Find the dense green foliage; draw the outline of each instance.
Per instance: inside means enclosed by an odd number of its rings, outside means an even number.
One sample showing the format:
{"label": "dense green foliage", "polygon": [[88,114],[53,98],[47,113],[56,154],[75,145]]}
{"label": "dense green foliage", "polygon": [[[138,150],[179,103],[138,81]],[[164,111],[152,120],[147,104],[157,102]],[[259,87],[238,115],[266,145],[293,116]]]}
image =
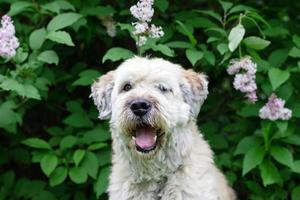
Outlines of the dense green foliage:
{"label": "dense green foliage", "polygon": [[[0,0],[0,16],[7,13],[13,18],[16,29],[16,33],[21,45],[15,57],[11,61],[0,60],[0,199],[37,199],[47,200],[62,199],[106,199],[105,189],[109,172],[111,148],[108,123],[97,119],[97,111],[90,98],[90,85],[96,77],[116,67],[121,61],[137,53],[131,23],[133,19],[128,9],[137,1],[56,0],[48,2],[44,0],[32,1]],[[149,39],[146,45],[139,49],[140,54],[161,57],[195,70],[205,72],[208,76],[210,94],[203,107],[198,120],[200,128],[215,152],[215,160],[237,192],[240,199],[300,199],[300,80],[300,31],[299,17],[300,3],[296,1],[258,1],[246,0],[242,6],[237,0],[233,3],[225,2],[197,0],[193,1],[178,1],[156,0],[154,22],[163,28],[165,36],[159,39]],[[254,104],[247,102],[242,94],[232,87],[232,77],[225,72],[230,59],[242,57],[249,54],[258,65],[257,80],[259,101]],[[292,110],[292,118],[287,121],[272,121],[259,119],[258,110],[265,104],[272,91],[286,101],[286,107]],[[116,25],[116,35],[106,32],[112,23]]]}

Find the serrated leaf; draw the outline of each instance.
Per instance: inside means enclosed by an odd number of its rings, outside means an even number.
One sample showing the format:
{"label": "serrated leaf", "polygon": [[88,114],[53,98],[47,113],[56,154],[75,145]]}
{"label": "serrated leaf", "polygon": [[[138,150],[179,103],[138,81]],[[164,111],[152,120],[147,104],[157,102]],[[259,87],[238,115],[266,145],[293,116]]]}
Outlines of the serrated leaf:
{"label": "serrated leaf", "polygon": [[41,139],[37,138],[29,138],[27,139],[23,141],[22,140],[22,144],[24,144],[31,147],[41,149],[51,149],[50,145],[45,141]]}
{"label": "serrated leaf", "polygon": [[114,62],[119,60],[123,60],[133,57],[133,52],[127,49],[122,48],[118,47],[112,47],[114,48],[109,49],[103,57],[102,60],[103,64],[106,60],[110,60]]}
{"label": "serrated leaf", "polygon": [[289,79],[290,75],[290,72],[278,69],[279,68],[271,68],[268,72],[269,79],[271,83],[273,90],[275,90]]}
{"label": "serrated leaf", "polygon": [[82,166],[88,174],[91,177],[95,179],[96,179],[98,171],[99,165],[99,163],[97,158],[95,154],[95,153],[88,151],[87,151],[85,156],[82,162]]}
{"label": "serrated leaf", "polygon": [[94,186],[94,190],[96,193],[97,198],[106,191],[108,184],[108,178],[110,171],[109,167],[107,166],[103,168],[101,168],[98,179],[97,180],[97,181]]}
{"label": "serrated leaf", "polygon": [[202,51],[191,49],[187,49],[185,53],[186,53],[186,56],[193,66],[198,62],[196,61],[198,61],[203,58],[203,54],[204,55]]}
{"label": "serrated leaf", "polygon": [[280,173],[279,172],[275,165],[270,161],[269,160],[265,160],[260,166],[259,168],[260,168],[261,175],[263,182],[264,186],[270,185],[276,183],[280,183],[281,181]]}
{"label": "serrated leaf", "polygon": [[42,28],[35,30],[30,34],[29,39],[29,44],[31,48],[31,49],[36,50],[40,48],[43,44],[46,38],[46,31],[44,27]]}
{"label": "serrated leaf", "polygon": [[64,13],[56,16],[50,21],[47,27],[47,30],[52,32],[55,31],[62,29],[71,25],[77,21],[82,17],[82,15],[75,13]]}
{"label": "serrated leaf", "polygon": [[79,149],[75,151],[73,155],[73,159],[76,166],[78,167],[80,162],[81,162],[85,155],[85,150]]}
{"label": "serrated leaf", "polygon": [[271,156],[277,161],[282,164],[287,166],[291,168],[293,167],[293,157],[292,152],[288,149],[284,147],[276,146],[272,146],[271,149]]}
{"label": "serrated leaf", "polygon": [[79,184],[84,183],[86,182],[88,177],[87,174],[87,173],[84,168],[80,167],[72,167],[69,172],[69,176],[71,180],[75,183]]}
{"label": "serrated leaf", "polygon": [[58,65],[59,59],[59,58],[56,52],[52,50],[46,50],[48,51],[43,51],[37,58],[38,60],[49,64],[53,64]]}
{"label": "serrated leaf", "polygon": [[44,173],[48,176],[53,172],[56,167],[58,163],[58,159],[56,155],[52,153],[49,153],[45,155],[42,159],[40,165],[41,163],[41,168]]}
{"label": "serrated leaf", "polygon": [[245,29],[242,24],[238,24],[238,25],[231,29],[231,30],[228,37],[229,44],[228,45],[230,51],[233,52],[238,46],[242,40],[245,34]]}
{"label": "serrated leaf", "polygon": [[52,187],[60,184],[63,183],[67,176],[68,172],[67,168],[63,166],[56,168],[50,176],[49,182],[50,180],[50,186]]}
{"label": "serrated leaf", "polygon": [[254,168],[262,162],[265,154],[265,151],[263,147],[261,146],[256,146],[254,147],[253,147],[246,153],[244,158],[243,161],[243,173],[242,171],[243,176],[245,175]]}
{"label": "serrated leaf", "polygon": [[252,36],[245,38],[243,41],[247,47],[252,48],[250,49],[261,50],[265,48],[270,45],[271,42],[260,38],[255,36]]}

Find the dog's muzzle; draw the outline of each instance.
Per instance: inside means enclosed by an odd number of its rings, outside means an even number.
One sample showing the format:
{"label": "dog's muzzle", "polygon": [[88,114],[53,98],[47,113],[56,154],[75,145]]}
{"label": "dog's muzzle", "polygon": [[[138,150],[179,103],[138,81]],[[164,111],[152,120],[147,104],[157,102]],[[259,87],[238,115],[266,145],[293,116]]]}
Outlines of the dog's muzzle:
{"label": "dog's muzzle", "polygon": [[152,107],[150,102],[144,99],[139,99],[135,100],[131,103],[130,108],[134,115],[139,116],[137,117],[142,117],[148,113],[151,109],[151,107]]}

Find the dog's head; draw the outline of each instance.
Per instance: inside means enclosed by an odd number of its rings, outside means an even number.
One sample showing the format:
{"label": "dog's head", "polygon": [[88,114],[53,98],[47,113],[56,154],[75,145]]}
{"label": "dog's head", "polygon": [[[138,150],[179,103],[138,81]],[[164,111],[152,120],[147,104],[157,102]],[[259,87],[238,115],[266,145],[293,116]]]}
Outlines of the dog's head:
{"label": "dog's head", "polygon": [[110,119],[111,127],[113,131],[118,133],[127,147],[142,156],[153,155],[158,151],[163,148],[166,143],[167,138],[171,136],[174,129],[180,126],[183,126],[197,117],[201,106],[208,94],[208,83],[205,75],[190,70],[186,70],[177,65],[161,59],[151,59],[138,57],[134,57],[121,64],[118,69],[100,77],[92,86],[92,95],[94,102],[98,109],[100,119]]}

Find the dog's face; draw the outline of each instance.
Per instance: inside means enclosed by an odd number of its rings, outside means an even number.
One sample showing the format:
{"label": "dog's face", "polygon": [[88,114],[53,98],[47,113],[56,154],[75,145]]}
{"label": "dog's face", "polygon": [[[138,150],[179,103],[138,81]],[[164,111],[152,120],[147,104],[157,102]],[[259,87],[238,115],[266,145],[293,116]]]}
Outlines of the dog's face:
{"label": "dog's face", "polygon": [[100,79],[92,85],[92,96],[99,111],[99,119],[110,119],[111,127],[113,131],[119,134],[126,146],[139,155],[146,157],[150,157],[163,148],[166,143],[167,138],[171,136],[174,129],[179,126],[183,126],[198,115],[200,108],[208,93],[207,88],[208,84],[204,75],[190,70],[185,70],[181,67],[161,59],[152,59],[136,57],[123,62],[118,69],[100,77]]}

